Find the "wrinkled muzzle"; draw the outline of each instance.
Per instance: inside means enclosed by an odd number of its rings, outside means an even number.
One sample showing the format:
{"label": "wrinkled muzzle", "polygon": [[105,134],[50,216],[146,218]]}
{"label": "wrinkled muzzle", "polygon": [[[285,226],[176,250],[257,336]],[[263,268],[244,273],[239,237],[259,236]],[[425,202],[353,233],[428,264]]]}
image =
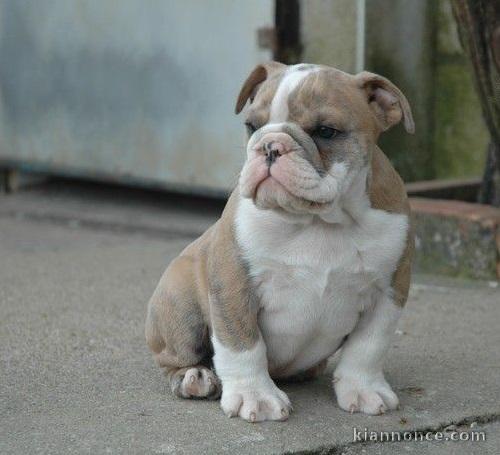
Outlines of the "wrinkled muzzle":
{"label": "wrinkled muzzle", "polygon": [[251,137],[247,146],[247,159],[240,176],[240,192],[243,197],[252,198],[258,206],[269,207],[277,205],[283,208],[298,209],[298,199],[302,201],[300,209],[304,209],[304,203],[321,204],[332,202],[338,193],[338,178],[330,174],[328,169],[324,169],[316,144],[299,126],[291,123],[284,123],[273,125],[267,125],[255,132]]}

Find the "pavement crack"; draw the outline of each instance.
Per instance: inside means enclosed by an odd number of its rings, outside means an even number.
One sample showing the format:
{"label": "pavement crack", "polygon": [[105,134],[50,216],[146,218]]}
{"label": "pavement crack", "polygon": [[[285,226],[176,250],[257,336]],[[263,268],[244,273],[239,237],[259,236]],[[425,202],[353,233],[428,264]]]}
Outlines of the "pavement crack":
{"label": "pavement crack", "polygon": [[[387,433],[401,436],[392,440],[381,440],[377,441],[369,440],[353,441],[349,443],[337,445],[330,447],[325,446],[314,449],[302,451],[292,451],[284,452],[284,455],[341,455],[354,446],[359,446],[368,447],[381,444],[394,444],[411,442],[416,440],[418,435],[423,434],[435,434],[445,432],[448,427],[453,426],[459,427],[466,426],[471,430],[470,425],[474,423],[483,425],[500,421],[500,413],[491,413],[486,415],[466,417],[458,420],[454,420],[438,425],[412,429],[388,431],[378,431],[378,433]],[[402,435],[406,435],[405,439]]]}

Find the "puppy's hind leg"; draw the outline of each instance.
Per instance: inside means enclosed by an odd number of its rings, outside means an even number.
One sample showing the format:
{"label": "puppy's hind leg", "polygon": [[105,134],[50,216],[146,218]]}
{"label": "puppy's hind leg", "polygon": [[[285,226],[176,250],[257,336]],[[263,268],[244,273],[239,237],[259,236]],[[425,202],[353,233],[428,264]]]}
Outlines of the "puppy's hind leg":
{"label": "puppy's hind leg", "polygon": [[219,397],[221,392],[221,384],[214,372],[209,368],[212,352],[207,325],[193,289],[193,269],[191,257],[181,256],[172,262],[161,279],[149,303],[146,322],[146,339],[156,361],[161,368],[165,368],[170,387],[175,396],[186,398],[200,398],[215,399]]}

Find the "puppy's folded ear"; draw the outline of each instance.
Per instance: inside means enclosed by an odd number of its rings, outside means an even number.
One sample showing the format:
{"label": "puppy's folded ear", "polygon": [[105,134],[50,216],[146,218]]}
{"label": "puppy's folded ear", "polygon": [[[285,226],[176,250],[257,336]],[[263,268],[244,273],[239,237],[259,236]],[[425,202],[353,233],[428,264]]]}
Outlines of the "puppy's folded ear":
{"label": "puppy's folded ear", "polygon": [[404,94],[391,82],[387,79],[374,73],[366,72],[362,72],[356,75],[356,79],[358,79],[360,86],[366,93],[368,102],[370,107],[373,112],[382,131],[385,131],[403,119],[405,129],[409,133],[414,133],[415,127],[410,106]]}
{"label": "puppy's folded ear", "polygon": [[244,83],[240,91],[237,101],[235,111],[236,115],[240,113],[248,100],[252,102],[258,89],[260,84],[268,78],[272,73],[284,70],[286,65],[274,61],[257,65],[250,74]]}

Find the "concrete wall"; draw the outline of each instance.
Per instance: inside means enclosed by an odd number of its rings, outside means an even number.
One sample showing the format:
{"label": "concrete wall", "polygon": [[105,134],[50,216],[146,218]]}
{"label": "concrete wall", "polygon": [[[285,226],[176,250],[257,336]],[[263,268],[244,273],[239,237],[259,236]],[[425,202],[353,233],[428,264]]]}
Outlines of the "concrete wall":
{"label": "concrete wall", "polygon": [[255,64],[271,57],[270,51],[258,49],[256,28],[274,25],[274,0],[204,0],[147,0],[2,0],[0,4],[0,164],[19,165],[71,174],[201,191],[225,191],[234,185],[244,157],[243,139],[244,133],[243,119],[234,116],[234,105],[240,86]]}
{"label": "concrete wall", "polygon": [[[414,114],[416,125],[416,135],[409,136],[400,125],[381,136],[380,145],[407,181],[444,178],[476,176],[481,174],[488,136],[483,121],[477,96],[473,87],[470,68],[459,44],[451,11],[449,0],[366,0],[364,67],[368,70],[384,75],[394,82],[408,97]],[[360,2],[340,0],[301,0],[303,60],[330,64],[348,72],[356,72],[356,36],[359,31],[356,15]]]}
{"label": "concrete wall", "polygon": [[365,65],[366,69],[385,76],[398,86],[406,95],[412,108],[416,126],[416,135],[410,135],[405,132],[403,127],[399,125],[383,135],[380,142],[382,148],[389,156],[397,168],[407,180],[422,180],[434,178],[432,154],[432,132],[434,120],[432,114],[433,83],[433,21],[434,7],[433,2],[409,0],[368,0],[367,5],[366,32],[366,50]]}
{"label": "concrete wall", "polygon": [[348,72],[354,72],[356,68],[356,56],[357,50],[356,46],[357,26],[357,2],[353,0],[301,0],[300,4],[301,26],[301,38],[303,49],[301,62],[320,63],[333,66]]}
{"label": "concrete wall", "polygon": [[437,33],[435,63],[435,78],[433,152],[434,173],[436,178],[473,176],[482,174],[484,164],[486,156],[486,148],[489,141],[489,134],[483,120],[480,103],[473,84],[471,67],[461,47],[458,36],[449,0],[439,0],[436,15],[436,23]]}

